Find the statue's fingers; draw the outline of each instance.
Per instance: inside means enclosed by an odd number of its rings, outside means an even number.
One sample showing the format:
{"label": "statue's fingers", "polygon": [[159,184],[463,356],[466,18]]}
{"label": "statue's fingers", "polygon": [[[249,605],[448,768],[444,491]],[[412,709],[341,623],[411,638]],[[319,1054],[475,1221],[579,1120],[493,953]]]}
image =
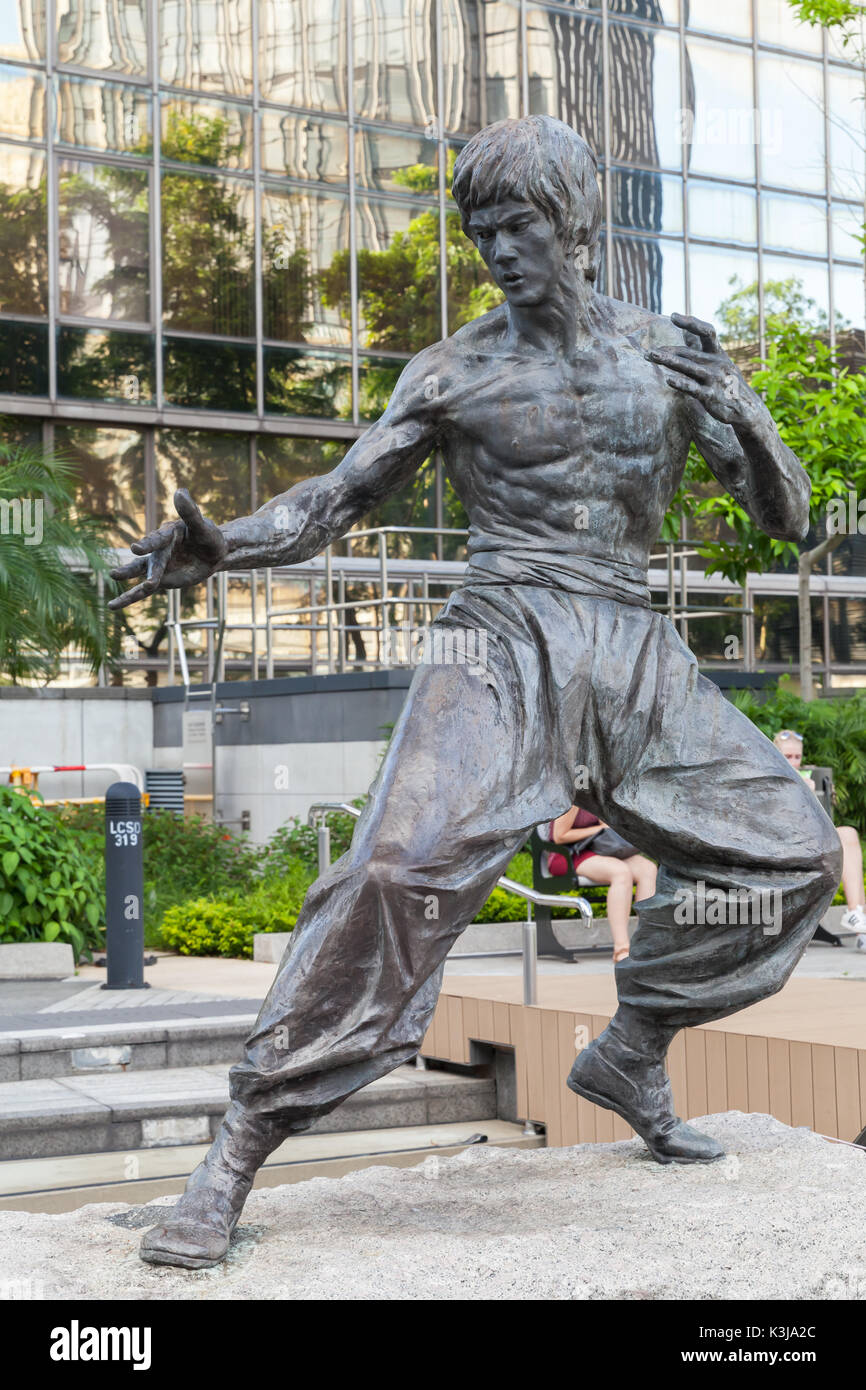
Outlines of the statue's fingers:
{"label": "statue's fingers", "polygon": [[693,316],[674,313],[671,317],[672,322],[682,330],[693,334],[700,339],[703,350],[707,352],[716,352],[720,351],[716,329],[710,324]]}
{"label": "statue's fingers", "polygon": [[135,555],[147,555],[170,544],[178,532],[179,522],[173,521],[148,534],[139,541],[132,543],[130,548]]}
{"label": "statue's fingers", "polygon": [[146,558],[142,556],[125,565],[114,568],[110,572],[111,577],[117,580],[124,580],[142,575],[146,572]]}
{"label": "statue's fingers", "polygon": [[648,357],[663,367],[672,369],[697,381],[704,382],[709,382],[714,374],[712,367],[707,364],[705,356],[699,352],[694,359],[687,357],[675,351],[649,352]]}
{"label": "statue's fingers", "polygon": [[710,394],[703,385],[689,378],[681,377],[667,376],[666,379],[669,385],[681,392],[692,396],[708,407],[711,399]]}
{"label": "statue's fingers", "polygon": [[151,585],[151,593],[158,588],[164,574],[171,552],[171,545],[151,553],[147,560],[147,566],[145,586]]}
{"label": "statue's fingers", "polygon": [[109,601],[108,608],[112,610],[118,610],[149,597],[152,591],[145,581],[131,589]]}

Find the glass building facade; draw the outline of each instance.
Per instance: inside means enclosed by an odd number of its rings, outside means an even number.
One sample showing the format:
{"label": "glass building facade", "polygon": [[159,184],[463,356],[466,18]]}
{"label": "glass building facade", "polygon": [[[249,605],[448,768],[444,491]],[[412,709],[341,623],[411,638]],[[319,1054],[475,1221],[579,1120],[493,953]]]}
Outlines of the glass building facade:
{"label": "glass building facade", "polygon": [[[250,509],[303,476],[330,469],[384,403],[407,357],[497,302],[498,294],[462,232],[447,188],[454,156],[474,131],[501,117],[547,112],[578,128],[596,152],[605,210],[600,288],[663,313],[691,311],[725,326],[725,301],[742,289],[760,341],[771,287],[796,280],[816,322],[862,346],[864,282],[860,235],[865,193],[863,73],[822,29],[798,25],[785,0],[597,0],[563,6],[518,0],[7,0],[0,15],[0,407],[7,430],[52,441],[81,465],[81,506],[110,518],[115,545],[170,516],[172,487],[185,484],[218,523]],[[434,459],[409,494],[392,500],[372,522],[448,524],[448,492]],[[838,573],[866,573],[856,538],[832,557]],[[857,645],[866,669],[866,610]]]}

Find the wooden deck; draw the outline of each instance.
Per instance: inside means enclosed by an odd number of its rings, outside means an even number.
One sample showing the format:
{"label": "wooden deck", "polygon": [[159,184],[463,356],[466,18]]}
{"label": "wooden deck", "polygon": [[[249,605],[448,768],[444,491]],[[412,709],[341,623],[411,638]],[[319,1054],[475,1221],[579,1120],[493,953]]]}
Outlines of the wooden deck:
{"label": "wooden deck", "polygon": [[[671,1048],[667,1062],[678,1112],[684,1119],[727,1110],[769,1113],[788,1124],[812,1128],[819,1133],[852,1141],[866,1125],[866,981],[794,979],[777,995],[724,1020],[680,1032]],[[516,977],[447,977],[421,1052],[426,1057],[469,1064],[471,1040],[512,1048],[515,1052],[518,1118],[545,1124],[549,1146],[629,1138],[633,1132],[619,1117],[573,1095],[564,1084],[576,1052],[604,1029],[617,1006],[613,976],[589,976],[585,980],[544,974],[538,978],[539,1004],[527,1007],[522,1002],[522,980]]]}

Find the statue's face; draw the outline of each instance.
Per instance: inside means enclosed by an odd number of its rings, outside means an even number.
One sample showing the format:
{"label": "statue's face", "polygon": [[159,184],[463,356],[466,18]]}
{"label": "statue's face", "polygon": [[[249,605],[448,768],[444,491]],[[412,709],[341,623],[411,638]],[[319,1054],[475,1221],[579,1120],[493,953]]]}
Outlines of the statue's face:
{"label": "statue's face", "polygon": [[516,306],[529,306],[541,304],[555,295],[568,259],[554,223],[532,202],[506,199],[498,202],[482,205],[471,213],[468,228],[496,284],[504,293],[508,302]]}

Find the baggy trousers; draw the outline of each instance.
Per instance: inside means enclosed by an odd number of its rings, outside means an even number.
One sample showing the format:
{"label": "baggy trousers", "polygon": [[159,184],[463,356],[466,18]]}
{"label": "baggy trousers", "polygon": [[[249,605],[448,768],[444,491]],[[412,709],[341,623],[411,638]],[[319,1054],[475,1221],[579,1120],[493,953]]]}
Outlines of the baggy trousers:
{"label": "baggy trousers", "polygon": [[[543,587],[494,584],[464,587],[453,594],[432,630],[452,633],[452,656],[461,654],[461,631],[477,633],[484,664],[420,664],[349,849],[309,890],[291,942],[246,1047],[246,1059],[231,1070],[231,1097],[253,1112],[278,1118],[286,1134],[303,1129],[355,1091],[416,1055],[433,1015],[448,950],[479,909],[534,826],[562,813],[575,801],[612,825],[659,864],[657,893],[636,905],[639,922],[629,957],[615,967],[619,999],[676,1028],[722,1018],[783,987],[836,890],[841,874],[841,842],[817,799],[770,741],[705,678],[669,620],[647,608]],[[740,912],[700,910],[718,888]],[[755,903],[775,905],[772,921]]]}

